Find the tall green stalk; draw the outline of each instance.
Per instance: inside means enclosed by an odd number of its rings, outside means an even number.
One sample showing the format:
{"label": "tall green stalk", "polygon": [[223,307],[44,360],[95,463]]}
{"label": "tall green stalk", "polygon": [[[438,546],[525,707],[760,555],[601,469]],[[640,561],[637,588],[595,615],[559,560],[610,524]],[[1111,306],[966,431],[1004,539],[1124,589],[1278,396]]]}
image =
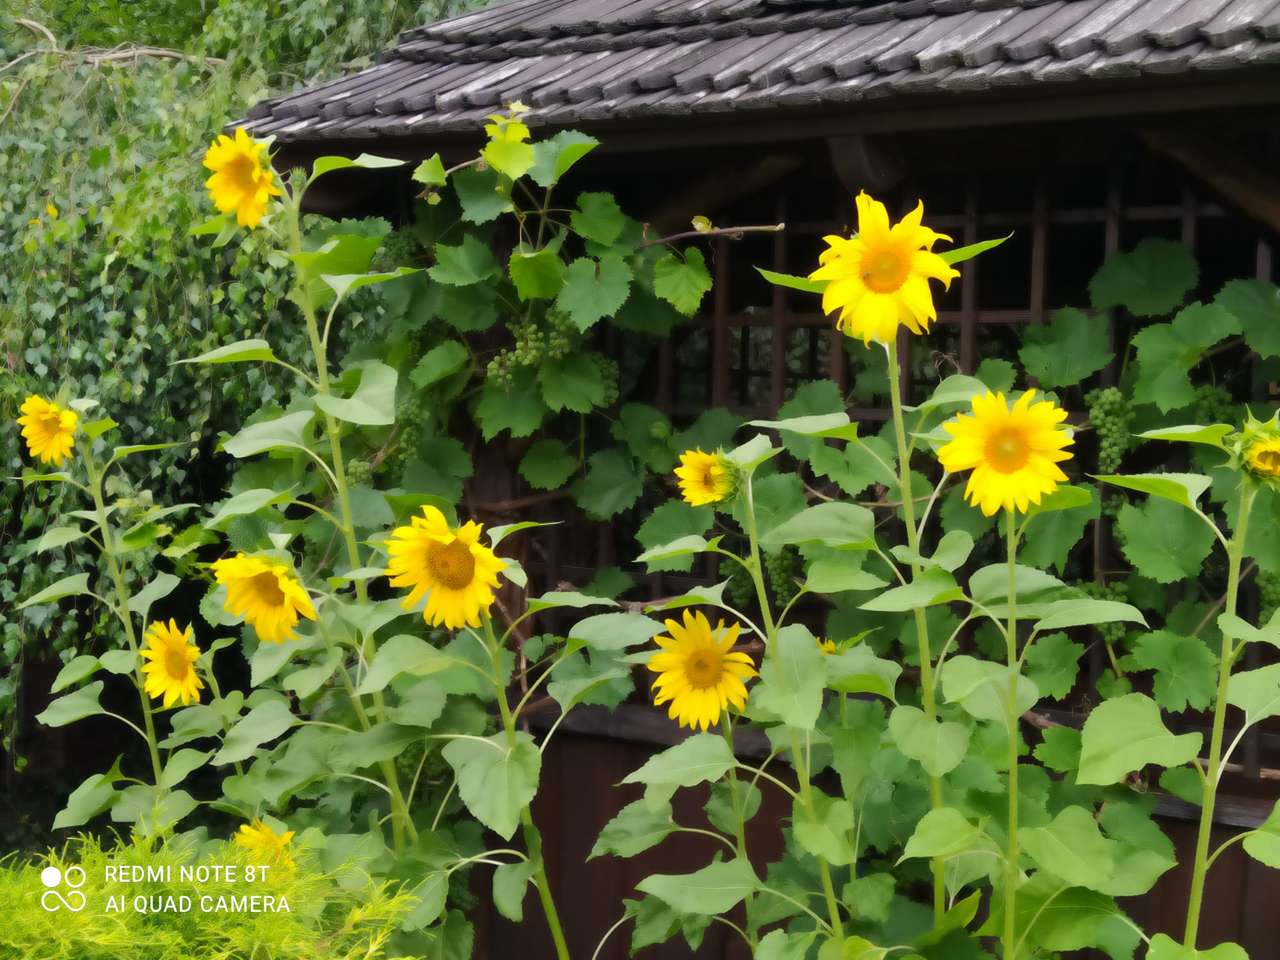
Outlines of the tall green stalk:
{"label": "tall green stalk", "polygon": [[[1202,791],[1201,810],[1183,943],[1187,949],[1195,949],[1207,873],[1210,861],[1209,853],[1217,786],[1220,778],[1229,681],[1236,654],[1232,638],[1223,631],[1218,680],[1208,760],[1202,775]],[[1224,612],[1235,616],[1237,610],[1241,568],[1250,514],[1257,490],[1247,476],[1242,476],[1238,519],[1228,546],[1228,579]]]}
{"label": "tall green stalk", "polygon": [[1017,693],[1020,663],[1018,655],[1017,637],[1016,555],[1018,542],[1015,511],[1005,510],[1008,577],[1007,599],[1008,613],[1006,636],[1008,679],[1006,713],[1009,741],[1008,757],[1009,769],[1007,785],[1008,795],[1008,836],[1005,869],[1004,892],[1004,919],[1002,941],[1002,955],[1005,960],[1013,960],[1016,947],[1016,905],[1020,852],[1018,834],[1018,768],[1019,714],[1017,706]]}
{"label": "tall green stalk", "polygon": [[[541,905],[549,927],[558,960],[569,960],[569,951],[548,878],[542,853],[541,837],[532,818],[530,807],[527,803],[521,808],[520,817],[529,858],[535,869],[533,877]],[[515,749],[517,742],[517,724],[507,700],[506,684],[501,672],[502,650],[493,630],[492,621],[485,615],[484,620],[485,639],[493,670],[491,676],[509,749]]]}
{"label": "tall green stalk", "polygon": [[98,468],[92,453],[92,441],[83,445],[84,458],[89,477],[89,489],[94,504],[96,519],[100,534],[102,551],[115,592],[114,606],[124,629],[126,640],[135,660],[134,681],[139,695],[148,748],[155,784],[159,787],[163,769],[159,753],[151,704],[146,692],[139,641],[135,633],[129,603],[130,597],[115,547],[115,538],[111,530],[102,492],[103,473]]}
{"label": "tall green stalk", "polygon": [[[745,479],[745,512],[750,554],[748,567],[757,595],[766,636],[765,657],[777,658],[777,627],[772,612],[763,578],[759,546],[758,526],[754,510],[754,501],[751,477]],[[799,736],[792,730],[790,740],[792,759],[798,782],[800,799],[807,812],[816,817],[806,753],[802,750]],[[837,940],[844,941],[843,925],[828,862],[820,855],[815,854],[832,932]]]}
{"label": "tall green stalk", "polygon": [[[358,569],[362,564],[357,541],[341,443],[341,427],[333,416],[325,412],[324,418],[342,533],[351,570]],[[390,797],[393,842],[396,853],[402,853],[406,837],[411,841],[417,841],[417,832],[400,787],[398,774],[393,761],[385,760],[378,764]],[[329,394],[330,386],[326,346],[320,332],[316,310],[306,283],[296,283],[297,300],[304,316],[316,371],[316,388],[319,395]],[[304,187],[299,185],[283,205],[287,220],[289,252],[295,255],[302,252],[300,209]],[[371,724],[363,701],[343,670],[344,679],[353,708],[362,729],[370,730]],[[362,579],[355,582],[357,600],[362,603],[368,601],[367,584]],[[366,662],[371,662],[375,651],[372,638],[367,637],[363,654]],[[385,708],[381,692],[373,695],[375,712],[381,716]],[[306,183],[300,173],[295,179],[295,184]]]}
{"label": "tall green stalk", "polygon": [[[896,337],[887,344],[889,388],[899,463],[899,492],[908,539],[908,545],[914,555],[919,555],[920,537],[916,526],[915,511],[910,479],[910,457],[904,421],[900,382],[900,366]],[[926,614],[923,608],[916,608],[913,612],[918,646],[923,710],[931,726],[937,721],[936,689]],[[933,882],[933,905],[936,924],[945,912],[945,864],[941,859],[933,859],[931,863]],[[936,810],[942,807],[941,781],[939,777],[930,775],[931,809]],[[920,573],[919,566],[913,562],[910,567],[913,579]]]}

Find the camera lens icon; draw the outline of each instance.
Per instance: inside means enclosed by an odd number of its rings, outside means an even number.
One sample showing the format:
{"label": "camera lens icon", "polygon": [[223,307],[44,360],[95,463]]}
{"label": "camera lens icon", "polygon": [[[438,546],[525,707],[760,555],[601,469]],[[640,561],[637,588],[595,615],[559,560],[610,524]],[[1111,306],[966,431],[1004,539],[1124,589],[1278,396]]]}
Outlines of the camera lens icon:
{"label": "camera lens icon", "polygon": [[[64,908],[70,912],[81,912],[86,905],[87,897],[79,889],[86,882],[86,875],[81,867],[73,865],[63,870],[50,864],[40,872],[41,883],[46,888],[41,897],[41,906],[48,912],[55,912]],[[65,886],[69,891],[64,895],[60,887]]]}

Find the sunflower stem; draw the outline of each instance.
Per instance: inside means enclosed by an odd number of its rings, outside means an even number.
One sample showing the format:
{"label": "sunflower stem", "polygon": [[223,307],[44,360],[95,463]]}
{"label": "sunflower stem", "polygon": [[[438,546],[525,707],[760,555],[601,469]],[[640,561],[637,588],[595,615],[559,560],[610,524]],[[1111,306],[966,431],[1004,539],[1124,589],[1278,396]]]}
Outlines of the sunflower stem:
{"label": "sunflower stem", "polygon": [[102,550],[115,591],[118,617],[122,623],[129,648],[134,655],[134,683],[139,694],[146,737],[155,785],[159,788],[163,770],[159,753],[151,704],[146,692],[139,643],[134,631],[129,603],[129,594],[115,548],[115,539],[110,527],[102,491],[103,473],[98,468],[92,453],[92,442],[84,444],[84,458],[89,476],[89,490],[94,504],[97,524],[101,538]]}
{"label": "sunflower stem", "polygon": [[1007,599],[1008,613],[1006,636],[1008,683],[1006,698],[1006,722],[1009,737],[1008,760],[1008,844],[1005,867],[1004,912],[1002,943],[1003,960],[1013,960],[1017,945],[1015,937],[1016,899],[1019,872],[1018,805],[1019,713],[1017,707],[1017,690],[1020,662],[1017,649],[1016,557],[1018,538],[1014,510],[1006,510],[1006,534],[1008,577]]}
{"label": "sunflower stem", "polygon": [[[1183,944],[1188,950],[1195,951],[1206,877],[1211,861],[1209,853],[1218,782],[1221,776],[1222,754],[1225,726],[1228,686],[1235,655],[1233,639],[1223,632],[1218,680],[1210,742],[1210,751],[1202,783],[1201,815],[1199,823]],[[1242,476],[1240,482],[1241,490],[1238,517],[1228,547],[1228,580],[1224,613],[1232,615],[1236,614],[1241,570],[1249,518],[1257,490],[1247,476]]]}
{"label": "sunflower stem", "polygon": [[[553,942],[558,960],[569,960],[569,951],[548,878],[542,853],[541,836],[533,820],[530,805],[526,804],[521,807],[520,816],[529,858],[534,865],[534,881]],[[486,643],[493,668],[491,676],[503,726],[510,749],[514,749],[518,741],[515,715],[508,704],[506,682],[501,672],[502,648],[495,634],[491,620],[486,614],[482,614]]]}
{"label": "sunflower stem", "polygon": [[[324,418],[341,524],[340,529],[345,542],[348,562],[353,571],[362,565],[355,533],[349,489],[341,443],[341,429],[336,419],[326,412]],[[304,316],[316,371],[316,391],[318,395],[330,394],[330,384],[326,345],[321,336],[316,309],[307,284],[299,277],[295,287],[298,303]],[[379,769],[387,786],[391,806],[394,848],[397,854],[403,853],[405,836],[412,842],[417,841],[417,832],[400,787],[398,773],[392,760],[379,761]],[[291,253],[295,256],[303,251],[300,221],[304,186],[294,190],[288,202],[284,204]],[[347,676],[346,684],[353,707],[363,728],[370,729],[370,723],[361,698]],[[372,660],[376,649],[372,636],[365,635],[362,654],[367,662]],[[354,584],[358,603],[368,602],[367,582],[358,579]],[[374,711],[380,716],[385,713],[385,702],[380,691],[373,694]],[[298,182],[305,185],[306,179],[300,176]]]}
{"label": "sunflower stem", "polygon": [[[757,520],[755,514],[752,476],[748,475],[743,482],[746,507],[745,516],[749,544],[750,560],[748,567],[756,591],[763,624],[766,633],[765,656],[777,660],[777,626],[773,616],[762,573]],[[837,940],[843,941],[844,935],[839,906],[834,890],[829,864],[823,856],[815,855],[833,934]],[[793,768],[796,774],[801,802],[810,815],[815,814],[807,761],[800,749],[799,736],[792,730],[790,741]]]}
{"label": "sunflower stem", "polygon": [[[745,807],[747,795],[745,791],[739,793],[739,784],[735,770],[731,768],[727,774],[733,803],[736,849],[738,858],[749,864],[745,835]],[[754,952],[757,941],[757,929],[751,921],[751,910],[752,896],[749,892],[744,900],[747,920],[746,939]],[[731,718],[727,709],[721,718],[720,727],[725,740],[732,754],[736,755]]]}
{"label": "sunflower stem", "polygon": [[[914,555],[918,555],[923,530],[917,528],[910,478],[910,460],[901,393],[900,364],[897,341],[895,336],[886,345],[889,388],[899,464],[898,477],[899,493],[909,546]],[[935,723],[937,718],[935,679],[925,609],[917,607],[912,611],[917,639],[923,710],[930,724]],[[931,863],[933,886],[933,903],[935,927],[940,923],[946,910],[944,860],[935,858]],[[930,795],[931,809],[936,810],[942,807],[941,779],[930,774]],[[910,567],[913,581],[920,571],[918,564],[912,563]]]}

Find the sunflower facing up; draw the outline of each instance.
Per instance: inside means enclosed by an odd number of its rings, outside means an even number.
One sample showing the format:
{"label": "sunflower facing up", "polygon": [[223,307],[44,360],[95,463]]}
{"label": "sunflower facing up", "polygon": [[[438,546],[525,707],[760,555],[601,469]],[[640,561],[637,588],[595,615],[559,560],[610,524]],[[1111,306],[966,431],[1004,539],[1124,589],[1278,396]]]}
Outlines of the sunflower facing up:
{"label": "sunflower facing up", "polygon": [[227,213],[234,211],[239,225],[251,228],[257,227],[264,217],[270,198],[282,195],[268,157],[263,158],[268,145],[251,138],[243,128],[237,128],[233,137],[222,134],[215,139],[204,156],[203,165],[214,173],[205,181],[211,200],[220,212]]}
{"label": "sunflower facing up", "polygon": [[685,451],[680,457],[680,465],[674,470],[684,500],[695,507],[722,502],[732,494],[735,485],[732,466],[721,452],[707,453],[699,449]]}
{"label": "sunflower facing up", "polygon": [[440,510],[430,505],[422,507],[422,516],[411,517],[409,525],[396,528],[387,542],[389,561],[385,572],[393,586],[412,588],[402,605],[410,610],[426,595],[423,617],[432,626],[442,625],[450,629],[481,626],[481,618],[493,603],[503,562],[493,551],[478,541],[484,528],[473,520],[452,529]]}
{"label": "sunflower facing up", "polygon": [[823,238],[829,247],[819,255],[820,266],[808,276],[811,280],[828,282],[823,292],[822,308],[827,315],[838,311],[837,327],[848,336],[860,338],[868,347],[872,340],[887,345],[896,334],[900,322],[915,334],[925,333],[936,316],[929,279],[941,281],[946,288],[960,274],[931,249],[936,241],[952,239],[922,225],[923,202],[892,226],[884,205],[861,191],[855,200],[858,214],[858,234],[848,238],[832,235]]}
{"label": "sunflower facing up", "polygon": [[294,831],[284,831],[278,834],[267,824],[256,817],[251,823],[241,825],[234,837],[235,844],[249,850],[256,858],[288,868],[293,866],[293,860],[288,849],[289,844],[294,835]]}
{"label": "sunflower facing up", "polygon": [[79,417],[76,412],[38,395],[29,395],[20,407],[21,415],[17,420],[31,456],[44,463],[59,465],[68,458],[72,450]]}
{"label": "sunflower facing up", "polygon": [[965,490],[965,497],[988,517],[1000,509],[1026,511],[1068,478],[1057,465],[1073,455],[1063,449],[1074,442],[1070,432],[1061,425],[1067,416],[1065,411],[1050,401],[1034,401],[1036,391],[1032,389],[1025,392],[1010,409],[1003,393],[988,392],[971,398],[972,416],[963,413],[942,426],[954,438],[937,452],[944,469],[953,473],[973,469]]}
{"label": "sunflower facing up", "polygon": [[228,588],[224,609],[250,623],[263,641],[278,643],[297,638],[296,627],[301,616],[315,621],[316,612],[307,591],[285,563],[239,554],[232,557],[220,559],[212,565],[216,581]]}
{"label": "sunflower facing up", "polygon": [[727,627],[719,620],[713,631],[705,615],[685,610],[682,623],[669,619],[664,622],[670,635],[656,637],[655,641],[661,649],[650,657],[646,667],[659,675],[654,682],[655,706],[670,702],[669,717],[684,726],[705,731],[717,722],[728,707],[744,708],[747,696],[745,681],[757,674],[749,655],[732,650],[740,631],[738,623]]}
{"label": "sunflower facing up", "polygon": [[200,655],[200,650],[193,640],[193,632],[190,626],[182,631],[171,618],[167,623],[156,621],[151,623],[146,634],[146,644],[140,652],[145,662],[141,668],[145,678],[144,690],[153,699],[163,698],[163,708],[169,708],[179,700],[184,706],[199,700],[199,692],[204,686],[195,669],[195,664]]}

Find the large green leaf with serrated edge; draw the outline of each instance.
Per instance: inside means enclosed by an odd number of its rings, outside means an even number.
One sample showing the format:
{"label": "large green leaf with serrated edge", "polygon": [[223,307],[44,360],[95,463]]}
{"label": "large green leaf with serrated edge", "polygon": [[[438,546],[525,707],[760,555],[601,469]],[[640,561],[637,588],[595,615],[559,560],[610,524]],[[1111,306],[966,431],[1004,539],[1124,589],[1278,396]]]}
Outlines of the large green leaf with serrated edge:
{"label": "large green leaf with serrated edge", "polygon": [[1101,311],[1121,306],[1141,318],[1168,314],[1180,304],[1187,293],[1195,287],[1200,272],[1192,253],[1182,244],[1161,238],[1145,238],[1133,250],[1111,255],[1088,284],[1093,308]]}
{"label": "large green leaf with serrated edge", "polygon": [[724,738],[718,734],[699,733],[666,750],[651,757],[646,763],[623,779],[623,784],[636,783],[677,787],[690,787],[708,781],[717,781],[736,765],[736,761]]}
{"label": "large green leaf with serrated edge", "polygon": [[1243,844],[1245,851],[1254,859],[1274,869],[1280,869],[1280,801],[1277,801],[1264,822],[1256,828],[1254,833],[1245,837]]}
{"label": "large green leaf with serrated edge", "polygon": [[551,438],[547,438],[538,441],[529,447],[521,461],[519,468],[520,473],[530,485],[538,489],[546,490],[559,489],[575,471],[577,467],[577,459],[569,453],[563,441]]}
{"label": "large green leaf with serrated edge", "polygon": [[685,249],[683,256],[672,253],[665,254],[654,266],[654,291],[656,295],[670,303],[684,315],[691,316],[696,313],[704,296],[713,287],[703,254],[695,246]]}
{"label": "large green leaf with serrated edge", "polygon": [[1085,646],[1074,641],[1065,633],[1054,633],[1037,639],[1025,652],[1027,676],[1044,696],[1057,700],[1064,700],[1074,687],[1078,676],[1080,659],[1085,651]]}
{"label": "large green leaf with serrated edge", "polygon": [[541,763],[541,754],[531,736],[520,730],[512,742],[505,732],[480,740],[452,740],[442,749],[442,755],[456,773],[459,795],[469,812],[478,820],[505,840],[511,838],[519,824],[521,810],[531,802],[537,789]]}
{"label": "large green leaf with serrated edge", "polygon": [[1071,885],[1097,889],[1096,884],[1105,883],[1114,868],[1114,843],[1103,836],[1092,813],[1081,806],[1069,806],[1061,810],[1046,826],[1027,828],[1019,834],[1023,848],[1039,867]]}
{"label": "large green leaf with serrated edge", "polygon": [[626,222],[626,218],[612,194],[601,192],[585,192],[578,196],[575,209],[570,213],[570,226],[575,233],[598,244],[607,246],[617,240]]}
{"label": "large green leaf with serrated edge", "polygon": [[580,258],[573,261],[565,271],[563,285],[556,298],[556,308],[567,315],[578,329],[584,332],[602,318],[611,316],[621,308],[630,294],[633,271],[622,257],[608,256],[600,259]]}
{"label": "large green leaf with serrated edge", "polygon": [[602,829],[589,855],[588,860],[607,854],[628,858],[635,856],[659,843],[677,829],[677,824],[673,821],[670,803],[665,803],[653,809],[644,800],[637,800],[623,807]]}
{"label": "large green leaf with serrated edge", "polygon": [[749,863],[739,858],[724,862],[714,863],[694,873],[682,875],[652,874],[637,884],[637,889],[661,900],[680,913],[693,913],[713,916],[727,912],[758,888],[759,880]]}
{"label": "large green leaf with serrated edge", "polygon": [[1275,284],[1253,279],[1237,279],[1226,283],[1214,300],[1215,304],[1224,308],[1237,317],[1243,328],[1245,341],[1254,352],[1263,358],[1280,356],[1280,289]]}
{"label": "large green leaf with serrated edge", "polygon": [[930,720],[921,709],[910,706],[897,706],[890,717],[889,728],[895,744],[903,754],[917,761],[933,776],[942,776],[954,769],[964,758],[969,742],[969,731],[964,725],[950,721]]}
{"label": "large green leaf with serrated edge", "polygon": [[1133,338],[1138,364],[1138,376],[1134,386],[1134,400],[1140,403],[1153,403],[1164,413],[1184,407],[1195,401],[1195,389],[1188,375],[1208,348],[1225,338],[1240,332],[1239,320],[1221,306],[1193,303],[1182,309],[1169,324],[1156,324],[1143,329]]}
{"label": "large green leaf with serrated edge", "polygon": [[536,430],[548,413],[548,408],[542,399],[540,386],[534,376],[528,371],[521,371],[514,378],[512,383],[507,387],[492,381],[487,381],[482,389],[475,410],[475,419],[480,426],[486,440],[491,440],[505,430],[510,432],[513,437],[523,437],[532,434]]}
{"label": "large green leaf with serrated edge", "polygon": [[395,423],[395,395],[398,375],[395,369],[377,361],[369,361],[360,366],[360,378],[358,386],[349,397],[343,398],[329,394],[318,394],[314,399],[317,406],[326,413],[342,421],[364,426],[389,425]]}
{"label": "large green leaf with serrated edge", "polygon": [[1157,933],[1151,940],[1145,960],[1251,960],[1243,947],[1233,943],[1223,943],[1209,949],[1202,950],[1184,946],[1163,933]]}
{"label": "large green leaf with serrated edge", "polygon": [[633,461],[618,449],[606,449],[591,456],[588,461],[587,474],[576,481],[573,488],[575,499],[579,506],[590,515],[599,519],[607,519],[634,504],[641,494],[643,487],[642,473],[636,470]]}
{"label": "large green leaf with serrated edge", "polygon": [[563,130],[546,139],[533,144],[534,162],[529,171],[529,177],[541,187],[551,187],[581,159],[599,145],[599,141],[588,135],[572,130]]}
{"label": "large green leaf with serrated edge", "polygon": [[1036,377],[1044,388],[1075,386],[1108,364],[1114,356],[1111,347],[1110,320],[1104,312],[1091,316],[1077,309],[1063,309],[1055,312],[1050,323],[1025,328],[1023,345],[1018,354],[1028,375]]}
{"label": "large green leaf with serrated edge", "polygon": [[594,361],[591,353],[575,352],[560,358],[546,360],[542,365],[538,375],[544,401],[552,411],[568,410],[579,413],[587,413],[604,402],[605,388],[600,368]]}
{"label": "large green leaf with serrated edge", "polygon": [[[695,507],[679,500],[670,500],[653,510],[641,525],[636,534],[636,540],[647,550],[676,541],[683,537],[706,534],[714,522],[714,511],[710,506]],[[693,560],[693,553],[648,562],[649,571],[690,571]]]}
{"label": "large green leaf with serrated edge", "polygon": [[[1021,561],[1032,566],[1050,567],[1065,573],[1070,552],[1081,540],[1091,521],[1099,519],[1101,503],[1092,487],[1064,487],[1058,489],[1073,491],[1060,499],[1062,503],[1073,502],[1077,505],[1036,512],[1028,519],[1024,541],[1020,551]],[[1051,500],[1052,494],[1044,500]]]}
{"label": "large green leaf with serrated edge", "polygon": [[786,725],[803,730],[813,730],[821,710],[825,680],[824,655],[812,633],[804,625],[792,624],[777,631],[771,656],[765,658],[760,668],[760,679],[751,692],[752,705],[781,719]]}
{"label": "large green leaf with serrated edge", "polygon": [[453,186],[462,208],[462,218],[470,223],[479,224],[486,223],[513,209],[508,187],[493,169],[482,170],[473,166],[464,168],[454,173],[452,179]]}
{"label": "large green leaf with serrated edge", "polygon": [[1204,561],[1209,555],[1215,538],[1212,530],[1195,514],[1167,500],[1152,499],[1139,506],[1124,504],[1117,518],[1117,528],[1121,536],[1124,555],[1142,575],[1162,583],[1170,583],[1183,579],[1197,576]]}
{"label": "large green leaf with serrated edge", "polygon": [[1091,712],[1083,727],[1080,764],[1077,779],[1079,783],[1105,785],[1119,782],[1130,773],[1149,764],[1172,767],[1188,763],[1197,756],[1202,742],[1200,733],[1174,735],[1164,724],[1157,703],[1144,695],[1134,693],[1104,701]]}
{"label": "large green leaf with serrated edge", "polygon": [[1216,687],[1218,658],[1203,640],[1197,637],[1185,636],[1166,630],[1160,630],[1140,636],[1125,663],[1126,670],[1154,671],[1153,696],[1165,711],[1178,712],[1188,709],[1203,710],[1212,702]]}
{"label": "large green leaf with serrated edge", "polygon": [[498,276],[498,265],[489,247],[474,235],[466,234],[460,244],[451,245],[436,243],[434,250],[436,262],[428,271],[430,278],[438,283],[459,286],[473,285]]}
{"label": "large green leaf with serrated edge", "polygon": [[557,251],[549,247],[535,249],[519,248],[512,252],[508,264],[508,272],[521,301],[535,299],[551,299],[556,297],[562,287],[565,267]]}

